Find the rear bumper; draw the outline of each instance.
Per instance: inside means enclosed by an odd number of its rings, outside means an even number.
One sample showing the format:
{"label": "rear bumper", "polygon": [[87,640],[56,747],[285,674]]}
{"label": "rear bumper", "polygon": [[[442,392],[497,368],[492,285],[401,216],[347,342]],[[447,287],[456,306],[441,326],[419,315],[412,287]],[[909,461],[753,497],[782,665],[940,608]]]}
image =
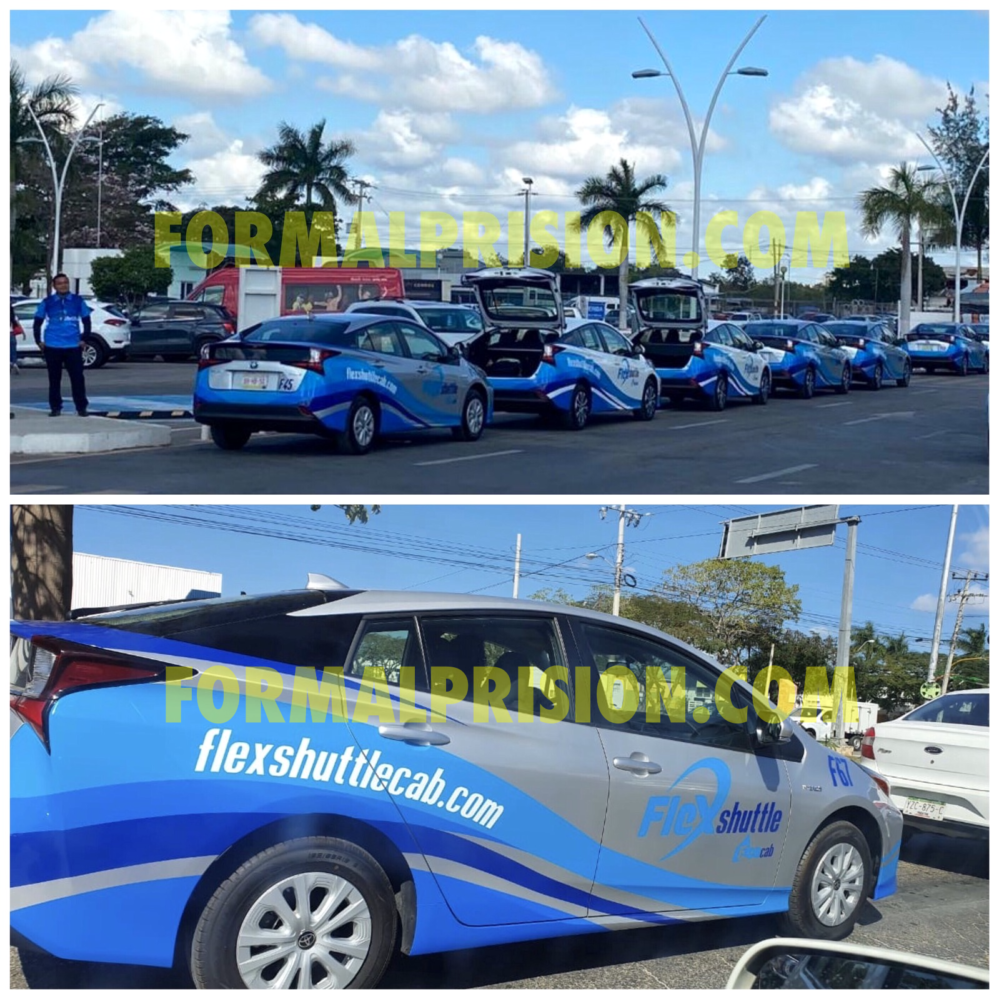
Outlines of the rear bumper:
{"label": "rear bumper", "polygon": [[194,421],[211,426],[218,424],[241,424],[256,431],[270,431],[299,433],[326,434],[328,430],[321,420],[305,407],[240,404],[223,404],[202,400],[195,396],[193,410]]}

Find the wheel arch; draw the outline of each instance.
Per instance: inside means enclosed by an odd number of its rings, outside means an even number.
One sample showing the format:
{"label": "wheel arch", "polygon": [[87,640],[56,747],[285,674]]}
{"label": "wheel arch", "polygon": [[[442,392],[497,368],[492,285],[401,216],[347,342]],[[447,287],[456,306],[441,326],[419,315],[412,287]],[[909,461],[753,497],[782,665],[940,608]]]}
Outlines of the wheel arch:
{"label": "wheel arch", "polygon": [[175,944],[175,965],[187,968],[194,929],[203,909],[220,884],[248,860],[265,849],[283,842],[308,836],[328,836],[347,840],[367,851],[383,869],[391,884],[400,920],[400,950],[407,955],[414,940],[416,921],[416,898],[415,883],[411,869],[398,845],[388,836],[367,822],[339,814],[310,813],[282,817],[251,831],[228,847],[203,873],[188,900],[178,926]]}
{"label": "wheel arch", "polygon": [[872,890],[878,881],[883,851],[883,837],[877,819],[864,808],[858,805],[849,805],[837,809],[825,817],[813,834],[812,839],[823,829],[838,821],[846,821],[851,823],[861,832],[868,844],[872,862],[872,869],[870,883]]}

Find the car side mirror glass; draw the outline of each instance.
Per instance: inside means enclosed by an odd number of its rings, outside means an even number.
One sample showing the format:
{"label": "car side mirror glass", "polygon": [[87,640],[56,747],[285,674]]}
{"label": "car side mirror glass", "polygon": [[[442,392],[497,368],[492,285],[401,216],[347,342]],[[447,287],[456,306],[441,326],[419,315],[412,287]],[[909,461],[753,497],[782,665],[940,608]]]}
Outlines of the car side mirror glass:
{"label": "car side mirror glass", "polygon": [[635,343],[632,347],[632,353],[637,356],[641,356],[645,354],[645,349],[643,344],[639,343]]}

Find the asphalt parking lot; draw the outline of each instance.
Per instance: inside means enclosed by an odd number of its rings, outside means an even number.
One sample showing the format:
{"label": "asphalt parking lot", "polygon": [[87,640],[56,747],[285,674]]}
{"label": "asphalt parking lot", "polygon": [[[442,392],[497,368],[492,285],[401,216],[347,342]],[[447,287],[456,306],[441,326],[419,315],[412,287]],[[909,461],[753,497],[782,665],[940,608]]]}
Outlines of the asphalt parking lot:
{"label": "asphalt parking lot", "polygon": [[[379,988],[723,988],[736,961],[752,944],[777,934],[772,916],[544,941],[413,958],[397,957]],[[850,940],[860,944],[916,953],[980,967],[988,967],[988,844],[920,834],[903,848],[899,872],[899,891],[893,896],[868,905]],[[187,975],[169,970],[63,961],[35,953],[20,954],[11,948],[11,988],[194,988]]]}
{"label": "asphalt parking lot", "polygon": [[[453,441],[447,430],[380,442],[372,453],[360,458],[338,455],[330,441],[299,435],[256,435],[242,452],[223,452],[200,438],[200,427],[189,420],[171,420],[172,447],[80,456],[14,456],[10,472],[13,493],[252,494],[325,493],[335,489],[361,495],[410,494],[589,495],[609,489],[629,494],[946,494],[985,495],[988,491],[988,376],[918,375],[907,390],[889,386],[875,393],[859,384],[846,398],[826,391],[807,401],[781,393],[765,407],[735,402],[720,414],[691,403],[661,410],[655,420],[644,424],[627,417],[599,417],[579,434],[540,426],[533,418],[504,415],[474,444]],[[90,395],[177,395],[191,392],[194,364],[116,363],[88,374]],[[45,370],[32,366],[10,381],[13,404],[45,400]]]}

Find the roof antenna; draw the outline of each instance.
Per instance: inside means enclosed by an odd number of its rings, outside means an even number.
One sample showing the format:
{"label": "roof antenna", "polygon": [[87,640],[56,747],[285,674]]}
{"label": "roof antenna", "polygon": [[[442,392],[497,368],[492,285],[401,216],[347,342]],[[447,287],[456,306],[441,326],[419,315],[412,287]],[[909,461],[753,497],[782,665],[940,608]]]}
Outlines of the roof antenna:
{"label": "roof antenna", "polygon": [[349,589],[346,585],[324,574],[314,573],[308,573],[307,589],[320,590],[330,590]]}

